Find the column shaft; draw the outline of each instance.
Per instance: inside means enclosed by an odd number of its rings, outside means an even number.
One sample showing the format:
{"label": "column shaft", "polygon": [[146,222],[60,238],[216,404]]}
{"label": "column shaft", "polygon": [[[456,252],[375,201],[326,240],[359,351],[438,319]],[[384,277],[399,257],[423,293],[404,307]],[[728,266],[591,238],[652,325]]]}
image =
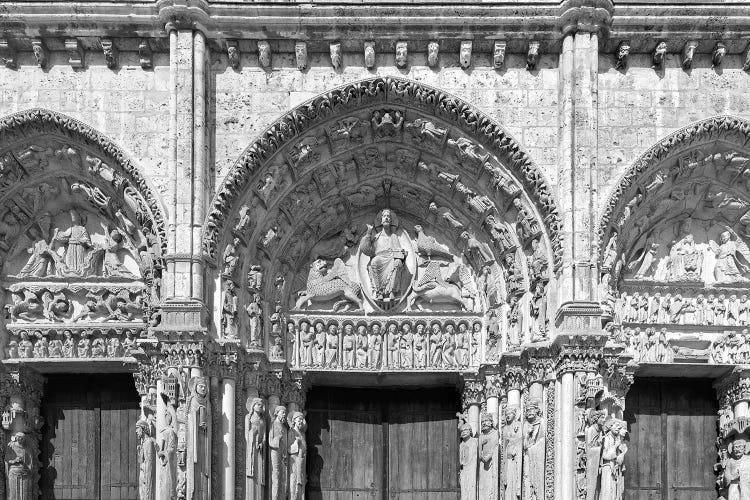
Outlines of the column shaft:
{"label": "column shaft", "polygon": [[236,385],[235,380],[228,378],[224,378],[221,383],[222,387],[222,424],[223,446],[223,455],[225,458],[223,465],[223,492],[225,500],[234,500],[235,494],[235,465],[236,461],[235,452],[235,389]]}

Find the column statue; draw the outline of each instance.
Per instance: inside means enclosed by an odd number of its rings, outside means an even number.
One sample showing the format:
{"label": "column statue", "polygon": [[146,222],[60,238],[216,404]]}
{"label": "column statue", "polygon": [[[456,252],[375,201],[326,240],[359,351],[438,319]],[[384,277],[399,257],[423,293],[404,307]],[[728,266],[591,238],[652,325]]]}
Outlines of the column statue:
{"label": "column statue", "polygon": [[[615,419],[611,419],[606,422],[604,427],[605,433],[602,446],[602,453],[600,471],[600,487],[599,500],[622,500],[622,496],[624,489],[622,465],[627,448],[623,438],[624,429],[623,422]],[[742,497],[736,497],[738,500]]]}
{"label": "column statue", "polygon": [[266,409],[262,398],[248,398],[247,405],[248,413],[245,417],[244,425],[246,444],[246,499],[251,500],[259,500],[263,498],[265,482],[265,456],[266,434],[266,423],[265,419]]}
{"label": "column statue", "polygon": [[477,439],[473,432],[471,425],[465,419],[464,415],[459,414],[459,431],[461,440],[459,446],[460,472],[460,490],[461,500],[477,500],[477,468],[478,452]]}
{"label": "column statue", "polygon": [[286,485],[288,477],[288,438],[287,409],[283,406],[277,406],[274,410],[274,416],[268,438],[268,442],[270,451],[271,483],[271,500],[286,500],[287,496]]}
{"label": "column statue", "polygon": [[505,461],[503,473],[504,491],[504,500],[520,500],[521,496],[522,460],[522,447],[523,439],[520,419],[518,419],[518,407],[514,405],[507,407],[505,415],[506,419],[505,425],[503,429],[503,445]]}
{"label": "column statue", "polygon": [[524,452],[523,463],[524,498],[540,500],[544,498],[545,474],[545,454],[546,430],[542,418],[542,413],[539,400],[531,400],[526,408],[526,422],[524,426],[523,447]]}
{"label": "column statue", "polygon": [[11,437],[6,449],[7,485],[7,495],[8,500],[32,500],[32,475],[33,457],[27,440],[27,436],[22,432],[15,432]]}
{"label": "column statue", "polygon": [[307,447],[305,434],[306,422],[303,413],[299,412],[295,412],[292,416],[291,421],[291,428],[289,434],[289,500],[303,500],[305,491]]}
{"label": "column statue", "polygon": [[602,410],[592,410],[589,414],[589,423],[585,431],[586,455],[586,500],[596,500],[598,480],[598,472],[601,456],[603,437],[603,424],[606,416],[606,412]]}
{"label": "column statue", "polygon": [[155,428],[149,414],[149,417],[141,417],[136,424],[136,432],[138,443],[137,449],[139,464],[139,500],[154,500],[155,496],[155,461],[156,457]]}
{"label": "column statue", "polygon": [[750,457],[746,453],[746,441],[740,438],[736,438],[731,444],[731,456],[727,459],[723,477],[727,490],[728,500],[744,500],[750,497]]}
{"label": "column statue", "polygon": [[160,433],[157,456],[159,456],[161,472],[161,483],[159,484],[160,496],[160,500],[171,500],[176,498],[176,460],[177,436],[176,432],[172,426],[172,415],[168,411],[165,415],[165,425]]}
{"label": "column statue", "polygon": [[481,420],[481,434],[479,440],[479,458],[480,460],[478,490],[478,497],[483,500],[498,500],[498,433],[491,415],[487,413],[483,413]]}
{"label": "column statue", "polygon": [[194,500],[199,499],[208,500],[210,496],[210,456],[211,452],[210,441],[210,407],[208,397],[208,383],[206,377],[198,376],[191,378],[189,385],[190,394],[188,402],[188,430],[189,448],[188,477],[193,479],[188,485],[187,498]]}

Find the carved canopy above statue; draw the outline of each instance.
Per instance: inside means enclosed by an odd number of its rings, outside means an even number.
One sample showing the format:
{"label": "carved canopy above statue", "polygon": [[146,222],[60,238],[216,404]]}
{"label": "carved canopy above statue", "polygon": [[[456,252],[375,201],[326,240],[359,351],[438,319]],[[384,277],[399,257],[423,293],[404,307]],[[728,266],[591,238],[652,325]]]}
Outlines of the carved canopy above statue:
{"label": "carved canopy above statue", "polygon": [[153,307],[158,300],[162,249],[165,235],[162,215],[151,190],[136,167],[106,138],[76,120],[45,110],[31,110],[4,118],[0,123],[0,266],[8,316],[6,328],[10,335],[3,354],[10,358],[44,358],[123,357],[128,346],[134,345],[133,336],[145,331],[147,318],[158,321]]}
{"label": "carved canopy above statue", "polygon": [[[602,272],[601,299],[608,303],[615,324],[626,325],[621,339],[644,345],[635,350],[647,353],[646,361],[671,361],[675,355],[691,356],[715,341],[719,333],[734,329],[745,340],[741,331],[750,325],[750,248],[750,143],[750,124],[738,118],[717,117],[692,125],[669,136],[639,159],[620,182],[608,205],[600,229],[602,248],[600,263]],[[688,343],[679,335],[689,331],[700,342]]]}
{"label": "carved canopy above statue", "polygon": [[[254,145],[247,149],[220,189],[204,229],[204,252],[217,259],[222,273],[222,332],[229,339],[248,331],[247,345],[261,348],[265,341],[272,344],[269,354],[281,356],[288,343],[281,338],[281,319],[286,311],[306,317],[330,314],[389,316],[458,314],[471,329],[477,318],[490,311],[512,317],[513,345],[543,337],[547,330],[545,289],[560,255],[559,218],[551,193],[537,168],[500,127],[456,98],[400,78],[376,78],[340,88],[303,104],[272,126]],[[416,329],[416,323],[400,324],[399,331]],[[325,325],[333,325],[338,335],[339,321],[322,320]],[[458,332],[459,320],[451,327]]]}

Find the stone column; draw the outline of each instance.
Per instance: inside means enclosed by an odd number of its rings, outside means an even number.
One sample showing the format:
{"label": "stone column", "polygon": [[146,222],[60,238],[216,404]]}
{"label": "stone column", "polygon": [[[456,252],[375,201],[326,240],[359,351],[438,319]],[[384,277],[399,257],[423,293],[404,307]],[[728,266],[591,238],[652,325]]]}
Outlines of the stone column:
{"label": "stone column", "polygon": [[222,396],[222,421],[223,451],[222,455],[224,459],[220,465],[223,467],[223,495],[226,500],[234,500],[235,496],[235,395],[236,381],[232,378],[223,378],[221,382]]}
{"label": "stone column", "polygon": [[[480,424],[480,408],[483,397],[483,383],[475,379],[469,379],[465,383],[462,395],[463,418],[459,430],[459,462],[460,472],[459,476],[460,480],[461,500],[476,500],[478,492],[478,439]],[[470,434],[464,429],[467,425],[471,430]]]}
{"label": "stone column", "polygon": [[3,406],[2,423],[6,438],[2,443],[2,452],[5,465],[5,472],[0,487],[2,497],[11,500],[25,500],[29,498],[37,498],[39,494],[39,450],[43,421],[40,415],[40,407],[44,378],[32,369],[21,366],[14,366],[8,371],[0,372],[0,402]]}
{"label": "stone column", "polygon": [[596,223],[598,183],[597,165],[598,71],[598,47],[600,35],[608,32],[614,8],[611,0],[564,0],[559,11],[558,26],[563,36],[559,67],[559,85],[560,89],[558,155],[560,168],[558,174],[558,198],[561,204],[563,224],[565,231],[562,274],[559,284],[560,303],[584,301],[595,302],[598,279],[595,263]]}
{"label": "stone column", "polygon": [[560,374],[560,418],[559,422],[560,434],[560,448],[557,452],[560,456],[560,469],[557,474],[560,479],[560,500],[571,500],[574,498],[573,493],[573,480],[575,476],[574,465],[575,448],[574,437],[574,373],[571,371],[565,371]]}

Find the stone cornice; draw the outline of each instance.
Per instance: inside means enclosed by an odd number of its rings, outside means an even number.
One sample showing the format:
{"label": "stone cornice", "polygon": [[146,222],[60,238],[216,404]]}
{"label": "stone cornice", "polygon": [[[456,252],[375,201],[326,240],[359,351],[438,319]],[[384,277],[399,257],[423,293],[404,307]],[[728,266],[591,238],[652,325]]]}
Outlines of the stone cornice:
{"label": "stone cornice", "polygon": [[613,9],[611,0],[527,1],[523,6],[513,3],[491,5],[481,4],[424,4],[401,5],[369,3],[365,5],[341,3],[283,3],[209,2],[205,0],[160,0],[144,2],[5,2],[0,9],[0,30],[8,37],[68,36],[165,36],[166,25],[180,29],[199,29],[212,39],[332,39],[398,38],[409,32],[415,41],[427,37],[445,40],[467,38],[525,38],[532,32],[534,37],[556,45],[561,31],[597,30],[611,23],[612,37],[638,37],[671,36],[683,33],[742,37],[750,32],[750,6],[745,2],[704,2],[694,5],[654,2],[649,3],[619,2]]}

